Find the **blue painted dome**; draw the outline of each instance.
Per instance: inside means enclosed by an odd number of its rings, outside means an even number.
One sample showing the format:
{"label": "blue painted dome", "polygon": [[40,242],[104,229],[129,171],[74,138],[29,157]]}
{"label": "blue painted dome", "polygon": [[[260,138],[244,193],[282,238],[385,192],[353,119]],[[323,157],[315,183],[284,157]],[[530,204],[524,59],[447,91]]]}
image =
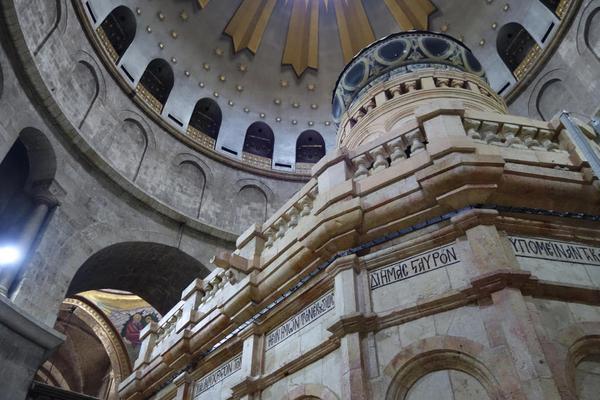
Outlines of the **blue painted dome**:
{"label": "blue painted dome", "polygon": [[375,42],[358,53],[345,68],[336,83],[332,101],[332,111],[334,119],[338,124],[342,115],[363,90],[378,82],[384,81],[388,78],[399,74],[408,73],[424,68],[440,68],[461,71],[471,73],[487,81],[486,75],[480,63],[468,47],[461,42],[445,34],[422,31],[410,31],[393,34]]}

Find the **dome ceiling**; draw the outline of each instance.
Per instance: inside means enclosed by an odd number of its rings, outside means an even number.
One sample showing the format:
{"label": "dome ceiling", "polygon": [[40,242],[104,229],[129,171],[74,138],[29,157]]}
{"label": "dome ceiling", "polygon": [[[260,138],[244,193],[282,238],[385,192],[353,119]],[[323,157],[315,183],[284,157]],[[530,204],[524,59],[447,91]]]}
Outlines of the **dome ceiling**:
{"label": "dome ceiling", "polygon": [[459,0],[146,0],[79,0],[88,23],[96,30],[116,6],[125,5],[135,14],[135,36],[122,55],[113,61],[122,79],[135,89],[149,63],[156,58],[164,59],[173,70],[174,84],[160,115],[171,127],[184,135],[198,99],[211,98],[220,106],[223,115],[219,134],[214,143],[215,150],[227,156],[241,158],[246,130],[253,122],[262,121],[268,124],[274,133],[273,169],[285,170],[295,163],[296,139],[306,130],[315,130],[323,136],[327,149],[334,147],[336,130],[331,114],[331,97],[336,80],[346,64],[358,51],[375,40],[396,32],[413,29],[426,29],[443,32],[463,40],[485,67],[491,86],[506,96],[518,83],[518,76],[504,63],[496,45],[502,27],[513,21],[523,26],[539,49],[536,54],[540,55],[549,45],[561,26],[561,20],[571,5],[571,1],[545,0],[482,0],[474,2]]}

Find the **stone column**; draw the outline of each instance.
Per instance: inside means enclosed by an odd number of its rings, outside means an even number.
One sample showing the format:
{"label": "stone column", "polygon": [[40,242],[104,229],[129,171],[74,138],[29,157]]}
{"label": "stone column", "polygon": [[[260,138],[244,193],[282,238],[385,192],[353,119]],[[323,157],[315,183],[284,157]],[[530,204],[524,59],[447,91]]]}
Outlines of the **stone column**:
{"label": "stone column", "polygon": [[[18,239],[14,245],[21,250],[24,258],[29,253],[50,210],[58,204],[56,199],[50,193],[39,193],[33,196],[34,207],[28,218]],[[10,295],[9,291],[19,273],[20,267],[22,267],[23,259],[14,264],[4,267],[0,274],[0,295],[6,296]]]}

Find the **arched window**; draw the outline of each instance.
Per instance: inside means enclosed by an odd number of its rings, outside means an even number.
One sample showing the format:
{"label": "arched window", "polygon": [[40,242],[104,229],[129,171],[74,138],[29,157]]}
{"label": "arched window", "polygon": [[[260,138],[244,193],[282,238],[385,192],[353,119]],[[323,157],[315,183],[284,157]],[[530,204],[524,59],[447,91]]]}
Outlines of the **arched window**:
{"label": "arched window", "polygon": [[263,122],[257,121],[250,125],[247,130],[245,137],[243,149],[243,160],[262,168],[271,168],[270,162],[273,156],[274,140],[274,135],[272,130],[269,125]]}
{"label": "arched window", "polygon": [[321,135],[316,130],[305,130],[298,138],[296,144],[296,163],[304,163],[313,164],[319,161],[325,154],[325,142]]}
{"label": "arched window", "polygon": [[536,42],[523,26],[517,23],[509,23],[500,29],[497,39],[497,51],[504,62],[511,71],[519,79],[521,74],[518,70],[521,65],[533,48],[537,46]]}
{"label": "arched window", "polygon": [[116,62],[121,58],[135,37],[136,31],[136,21],[134,13],[127,6],[119,6],[112,10],[110,14],[105,18],[101,25],[101,32],[105,35],[105,39],[110,43],[115,54],[111,54]]}
{"label": "arched window", "polygon": [[[140,80],[138,87],[141,86],[142,96],[147,103],[157,111],[160,113],[168,98],[174,84],[174,75],[171,67],[164,59],[154,59],[149,63]],[[148,93],[152,97],[147,97]]]}
{"label": "arched window", "polygon": [[216,141],[218,136],[222,119],[222,113],[218,104],[213,100],[209,98],[203,98],[197,102],[193,111],[189,124],[192,127],[208,136]]}

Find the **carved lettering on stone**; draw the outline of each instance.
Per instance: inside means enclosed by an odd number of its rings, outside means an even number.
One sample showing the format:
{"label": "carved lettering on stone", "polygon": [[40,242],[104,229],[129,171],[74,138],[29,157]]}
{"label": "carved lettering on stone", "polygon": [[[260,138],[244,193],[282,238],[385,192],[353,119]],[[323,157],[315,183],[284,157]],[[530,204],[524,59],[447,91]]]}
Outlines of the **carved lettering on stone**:
{"label": "carved lettering on stone", "polygon": [[194,388],[194,398],[197,398],[201,394],[205,392],[234,373],[241,369],[242,355],[240,354],[221,365],[215,370],[196,381]]}
{"label": "carved lettering on stone", "polygon": [[600,249],[595,247],[566,242],[533,238],[509,237],[509,240],[516,255],[520,257],[541,259],[600,266]]}
{"label": "carved lettering on stone", "polygon": [[369,280],[371,290],[376,290],[388,285],[402,281],[431,271],[458,263],[460,260],[453,244],[451,244],[414,256],[393,264],[379,268],[369,272]]}
{"label": "carved lettering on stone", "polygon": [[306,307],[266,335],[266,350],[269,350],[298,332],[327,313],[335,308],[334,295],[333,291],[330,291]]}

